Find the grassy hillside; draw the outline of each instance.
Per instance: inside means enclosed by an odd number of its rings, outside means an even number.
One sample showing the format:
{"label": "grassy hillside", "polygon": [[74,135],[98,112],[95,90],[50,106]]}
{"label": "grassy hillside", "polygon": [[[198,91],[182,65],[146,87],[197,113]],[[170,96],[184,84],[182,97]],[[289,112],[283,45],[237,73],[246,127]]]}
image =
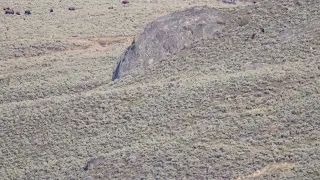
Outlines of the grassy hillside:
{"label": "grassy hillside", "polygon": [[[316,1],[275,1],[271,0],[234,8],[220,9],[240,18],[229,22],[229,27],[218,37],[213,37],[194,43],[191,49],[181,52],[146,69],[138,69],[128,76],[112,82],[111,76],[119,55],[148,21],[167,12],[191,6],[188,1],[150,3],[138,2],[124,8],[116,2],[108,4],[92,1],[88,4],[78,1],[71,6],[84,8],[69,16],[64,8],[69,6],[56,3],[59,7],[55,16],[44,15],[20,16],[1,16],[6,26],[15,30],[1,34],[1,46],[2,58],[0,62],[0,163],[0,175],[5,179],[82,179],[91,175],[94,179],[319,179],[320,159],[320,124],[320,88],[320,4]],[[66,30],[55,32],[59,38],[46,39],[53,32],[40,30],[44,37],[38,36],[37,26],[31,25],[22,33],[19,25],[22,18],[30,19],[25,21],[37,23],[47,22],[55,27],[59,21],[47,21],[58,16],[74,21],[61,26]],[[115,24],[112,31],[102,22],[94,29],[88,22],[101,21],[116,15],[118,19],[108,19]],[[87,171],[83,169],[87,160],[97,157],[103,158],[102,163]],[[138,26],[128,30],[125,22],[118,20],[136,16],[132,21]],[[234,7],[211,1],[210,6],[225,7]],[[114,13],[107,13],[110,5],[115,7]],[[192,1],[201,5],[209,2],[201,1]],[[18,34],[27,39],[17,41]],[[52,7],[50,3],[44,3],[43,7]],[[21,7],[26,1],[20,0]],[[94,16],[86,12],[102,15]],[[39,9],[40,14],[46,11]]]}

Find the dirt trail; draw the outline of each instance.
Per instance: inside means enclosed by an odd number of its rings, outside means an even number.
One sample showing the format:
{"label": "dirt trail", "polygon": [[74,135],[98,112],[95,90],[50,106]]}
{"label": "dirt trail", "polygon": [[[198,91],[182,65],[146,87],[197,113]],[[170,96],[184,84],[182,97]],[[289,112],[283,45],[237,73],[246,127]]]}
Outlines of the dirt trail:
{"label": "dirt trail", "polygon": [[[129,36],[113,36],[109,37],[95,37],[79,38],[75,37],[69,38],[67,40],[67,44],[66,44],[61,47],[58,46],[60,45],[53,45],[56,43],[53,43],[47,47],[45,46],[39,47],[35,46],[31,46],[30,49],[42,49],[41,53],[37,54],[29,54],[28,56],[28,51],[32,51],[30,50],[26,50],[23,52],[27,53],[23,56],[9,56],[8,55],[7,60],[17,60],[22,59],[28,57],[39,57],[39,56],[55,54],[56,56],[60,56],[64,54],[70,54],[74,53],[71,51],[85,51],[83,50],[92,51],[112,51],[115,47],[119,47],[119,46],[123,47],[129,44],[129,41],[133,39],[133,37]],[[56,41],[63,41],[65,40],[59,39],[47,39],[45,40]]]}
{"label": "dirt trail", "polygon": [[111,50],[114,46],[119,45],[121,45],[125,43],[127,44],[129,41],[133,39],[133,37],[117,36],[113,37],[97,37],[79,38],[72,38],[68,39],[68,42],[72,44],[87,44],[83,46],[87,47],[84,49],[103,50]]}

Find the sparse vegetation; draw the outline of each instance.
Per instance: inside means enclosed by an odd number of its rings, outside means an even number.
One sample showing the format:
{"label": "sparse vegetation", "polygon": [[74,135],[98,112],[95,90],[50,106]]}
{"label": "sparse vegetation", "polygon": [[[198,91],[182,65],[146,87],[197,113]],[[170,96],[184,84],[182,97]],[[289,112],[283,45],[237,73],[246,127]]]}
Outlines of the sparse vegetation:
{"label": "sparse vegetation", "polygon": [[[119,1],[81,0],[72,1],[78,9],[72,13],[68,11],[69,4],[63,1],[53,9],[57,14],[50,14],[51,3],[47,1],[29,1],[25,8],[26,1],[18,0],[13,4],[2,4],[22,13],[29,7],[34,15],[26,16],[5,15],[4,9],[1,14],[0,37],[0,145],[1,158],[0,179],[189,179],[319,179],[320,160],[319,141],[320,68],[319,1],[307,0],[297,6],[294,0],[265,0],[243,7],[210,1],[194,1],[193,5],[236,7],[231,9],[218,8],[225,12],[247,18],[249,23],[240,29],[238,19],[227,19],[221,36],[211,36],[193,44],[182,52],[153,63],[151,67],[144,67],[131,72],[129,76],[114,82],[110,78],[120,55],[132,42],[132,35],[138,37],[145,24],[168,12],[191,6],[188,1],[163,0],[158,3],[146,3],[132,1],[130,6],[124,8]],[[245,37],[251,37],[255,33],[254,40],[245,41]],[[103,157],[103,161],[95,161],[92,157]],[[107,9],[111,4],[116,8],[112,11]],[[100,47],[103,40],[107,47]]]}

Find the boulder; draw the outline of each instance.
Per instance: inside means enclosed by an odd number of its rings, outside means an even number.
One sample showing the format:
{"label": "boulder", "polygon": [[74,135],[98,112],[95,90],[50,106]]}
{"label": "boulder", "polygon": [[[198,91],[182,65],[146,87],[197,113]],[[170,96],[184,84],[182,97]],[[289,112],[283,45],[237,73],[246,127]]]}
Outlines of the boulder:
{"label": "boulder", "polygon": [[227,20],[230,16],[217,9],[204,6],[202,7],[194,7],[178,12],[174,12],[159,18],[147,25],[141,35],[123,52],[113,73],[112,80],[114,80],[127,74],[133,69],[146,67],[153,63],[157,63],[160,59],[168,58],[182,50],[190,48],[191,44],[208,36],[219,35],[226,26]]}

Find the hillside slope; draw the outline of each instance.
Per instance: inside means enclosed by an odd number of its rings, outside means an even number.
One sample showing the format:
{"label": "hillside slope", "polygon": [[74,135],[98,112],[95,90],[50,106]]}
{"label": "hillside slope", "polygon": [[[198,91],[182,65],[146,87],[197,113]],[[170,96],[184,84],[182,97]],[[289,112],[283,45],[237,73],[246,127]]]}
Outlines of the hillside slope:
{"label": "hillside slope", "polygon": [[[239,24],[238,28],[229,28],[219,37],[214,37],[194,43],[189,51],[183,51],[169,59],[165,59],[145,69],[136,69],[132,74],[113,82],[111,80],[113,65],[117,62],[111,55],[105,58],[96,52],[80,52],[71,56],[66,55],[65,66],[61,67],[62,71],[51,64],[49,70],[36,71],[37,66],[31,66],[15,73],[30,71],[30,76],[19,76],[2,88],[0,111],[1,160],[0,175],[6,179],[79,179],[91,176],[96,179],[299,179],[319,179],[320,159],[320,105],[320,50],[319,2],[311,0],[298,4],[294,0],[282,1],[262,1],[253,6],[222,10],[240,17],[234,23]],[[103,159],[99,165],[87,171],[83,169],[86,161],[97,156]],[[68,83],[81,82],[80,88],[68,88]],[[43,56],[52,59],[51,63],[55,63],[55,56]],[[86,66],[88,56],[93,63]],[[19,86],[19,81],[25,82],[24,86]],[[34,79],[44,76],[43,81]],[[14,72],[2,70],[10,75]],[[49,83],[45,80],[53,76]],[[80,79],[87,76],[87,81]],[[32,76],[36,72],[36,77]]]}

